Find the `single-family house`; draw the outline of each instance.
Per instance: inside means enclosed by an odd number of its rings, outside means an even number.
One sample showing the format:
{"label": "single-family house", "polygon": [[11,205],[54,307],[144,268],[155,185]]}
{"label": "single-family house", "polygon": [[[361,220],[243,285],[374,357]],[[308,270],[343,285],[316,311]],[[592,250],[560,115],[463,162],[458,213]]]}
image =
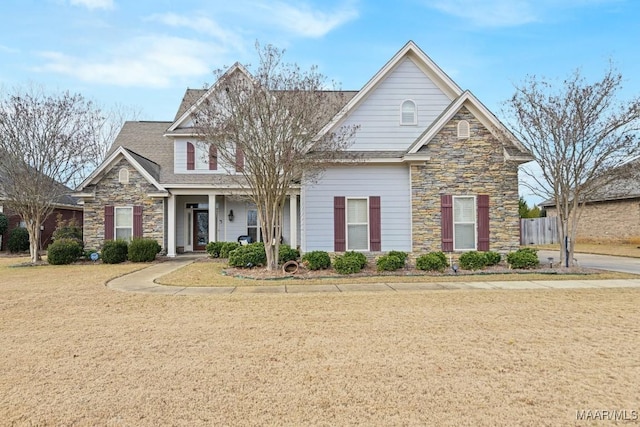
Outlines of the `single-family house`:
{"label": "single-family house", "polygon": [[[52,242],[52,236],[57,226],[58,218],[62,221],[73,221],[80,226],[82,226],[83,216],[83,207],[78,204],[78,199],[70,194],[67,194],[60,197],[54,207],[51,215],[41,224],[40,249],[46,249],[48,245]],[[3,187],[6,178],[0,168],[0,212],[7,216],[8,222],[7,230],[0,237],[0,250],[7,250],[7,244],[9,235],[12,230],[16,228],[25,226],[23,218],[11,210],[8,205]],[[68,189],[69,193],[73,193],[71,189]]]}
{"label": "single-family house", "polygon": [[[349,152],[358,154],[358,162],[349,162],[349,156],[327,168],[319,178],[292,183],[288,200],[283,208],[282,241],[305,252],[313,250],[381,252],[395,250],[410,252],[488,250],[506,252],[519,247],[518,186],[518,165],[532,160],[530,153],[470,91],[463,90],[419,48],[410,40],[358,91],[344,92],[345,106],[328,119],[324,132],[350,125],[359,126]],[[84,202],[84,239],[87,248],[100,248],[105,240],[141,236],[156,239],[171,257],[183,251],[201,251],[209,241],[236,241],[239,236],[249,235],[255,240],[261,239],[256,209],[246,197],[247,189],[238,184],[237,176],[243,165],[241,157],[231,167],[221,168],[199,140],[191,115],[214,88],[206,90],[187,90],[173,121],[157,122],[127,122],[115,141],[106,159],[79,187],[76,194]],[[246,71],[235,65],[228,73]]]}
{"label": "single-family house", "polygon": [[[592,240],[625,241],[640,241],[640,157],[625,165],[627,172],[621,174],[614,180],[604,185],[599,186],[582,207],[577,227],[576,239],[587,241]],[[548,216],[557,216],[554,200],[548,200],[539,205],[545,208]]]}

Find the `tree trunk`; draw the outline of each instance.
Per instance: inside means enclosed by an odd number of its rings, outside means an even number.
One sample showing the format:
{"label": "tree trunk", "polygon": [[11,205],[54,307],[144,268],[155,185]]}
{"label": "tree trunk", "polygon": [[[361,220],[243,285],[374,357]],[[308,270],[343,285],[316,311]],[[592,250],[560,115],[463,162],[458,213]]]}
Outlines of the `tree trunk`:
{"label": "tree trunk", "polygon": [[35,264],[41,260],[39,249],[40,235],[40,221],[33,221],[29,224],[27,224],[27,230],[29,235],[29,239],[30,253],[31,262]]}

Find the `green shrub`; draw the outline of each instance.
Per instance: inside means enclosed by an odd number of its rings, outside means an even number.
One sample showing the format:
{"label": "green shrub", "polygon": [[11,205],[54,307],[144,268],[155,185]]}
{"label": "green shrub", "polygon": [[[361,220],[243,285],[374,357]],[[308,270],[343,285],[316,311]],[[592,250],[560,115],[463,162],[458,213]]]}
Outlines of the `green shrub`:
{"label": "green shrub", "polygon": [[344,252],[344,256],[355,259],[358,263],[359,264],[361,269],[365,267],[367,264],[367,259],[365,255],[363,253],[359,252],[352,251]]}
{"label": "green shrub", "polygon": [[513,252],[509,253],[507,256],[507,261],[511,268],[522,269],[528,269],[536,267],[539,265],[539,260],[537,254],[537,250],[530,248],[523,248]]}
{"label": "green shrub", "polygon": [[219,257],[222,258],[229,258],[230,256],[230,252],[240,247],[240,244],[236,242],[223,242],[219,252]]}
{"label": "green shrub", "polygon": [[283,264],[289,261],[296,260],[298,259],[300,255],[298,250],[292,248],[288,245],[282,243],[279,247],[279,264]]}
{"label": "green shrub", "polygon": [[229,265],[233,267],[244,268],[250,268],[260,266],[264,266],[266,263],[266,255],[264,245],[261,241],[247,245],[239,246],[229,253]]}
{"label": "green shrub", "polygon": [[17,227],[10,232],[7,243],[7,246],[10,252],[14,253],[17,252],[23,252],[29,250],[29,235],[26,229],[27,228]]}
{"label": "green shrub", "polygon": [[150,262],[154,260],[156,256],[161,250],[161,246],[155,239],[145,238],[134,238],[128,246],[128,250],[127,257],[129,261],[136,262]]}
{"label": "green shrub", "polygon": [[48,246],[47,253],[47,260],[49,264],[56,265],[64,265],[73,263],[84,254],[83,247],[79,244],[77,239],[73,238],[61,238],[56,240]]}
{"label": "green shrub", "polygon": [[305,253],[302,259],[308,269],[313,270],[326,269],[331,266],[331,260],[327,252],[323,251],[310,251],[312,252]]}
{"label": "green shrub", "polygon": [[422,255],[416,259],[416,268],[426,271],[438,271],[442,272],[449,265],[443,252],[437,251],[439,252],[432,252]]}
{"label": "green shrub", "polygon": [[127,241],[120,239],[115,240],[109,240],[104,243],[101,253],[101,257],[104,263],[111,264],[121,263],[127,260],[128,252],[128,245]]}
{"label": "green shrub", "polygon": [[356,273],[362,270],[362,268],[359,261],[353,257],[348,257],[344,255],[339,255],[334,258],[333,262],[333,266],[336,271],[341,274],[351,274]]}
{"label": "green shrub", "polygon": [[218,241],[214,242],[209,242],[206,246],[206,250],[210,257],[213,258],[219,258],[222,247],[226,242]]}
{"label": "green shrub", "polygon": [[459,264],[461,269],[470,270],[476,270],[483,269],[487,264],[487,260],[486,256],[484,252],[473,251],[469,251],[464,253],[460,255],[459,260]]}
{"label": "green shrub", "polygon": [[395,271],[405,266],[405,260],[397,255],[388,254],[377,258],[376,263],[377,271]]}
{"label": "green shrub", "polygon": [[395,250],[387,253],[386,255],[390,256],[394,256],[399,258],[402,262],[402,267],[405,264],[408,257],[408,253],[400,251],[395,251]]}
{"label": "green shrub", "polygon": [[0,212],[0,235],[5,233],[4,232],[8,229],[9,222],[7,217],[4,213]]}
{"label": "green shrub", "polygon": [[488,251],[484,253],[487,261],[487,266],[493,266],[499,264],[501,260],[501,256],[498,252]]}

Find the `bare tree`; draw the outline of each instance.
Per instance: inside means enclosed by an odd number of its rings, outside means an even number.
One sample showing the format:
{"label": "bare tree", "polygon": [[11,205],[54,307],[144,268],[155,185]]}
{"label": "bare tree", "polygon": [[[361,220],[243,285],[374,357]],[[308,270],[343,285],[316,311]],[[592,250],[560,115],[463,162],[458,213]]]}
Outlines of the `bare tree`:
{"label": "bare tree", "polygon": [[[631,168],[624,165],[639,154],[638,131],[640,127],[640,98],[620,103],[617,98],[622,87],[622,77],[611,64],[602,79],[594,83],[587,83],[578,69],[558,86],[547,80],[529,77],[506,104],[516,121],[512,126],[519,138],[534,156],[539,166],[539,171],[523,169],[528,178],[524,184],[537,195],[553,201],[557,210],[561,247],[564,248],[565,237],[569,239],[568,265],[573,265],[575,238],[582,208],[598,190],[629,173]],[[561,261],[566,262],[566,253],[562,250]]]}
{"label": "bare tree", "polygon": [[[195,122],[203,141],[214,146],[219,167],[225,167],[248,192],[251,200],[256,206],[267,256],[267,270],[277,268],[284,204],[293,184],[299,183],[304,173],[306,179],[310,179],[343,153],[352,141],[355,127],[342,127],[336,132],[321,132],[329,120],[346,103],[343,94],[336,90],[326,90],[326,78],[314,67],[304,72],[296,65],[282,62],[284,52],[270,45],[261,48],[257,43],[260,62],[254,75],[238,63],[227,72],[216,70],[217,81],[210,91],[210,95],[194,114]],[[238,164],[239,155],[243,160],[243,165]]]}
{"label": "bare tree", "polygon": [[67,92],[56,94],[48,94],[42,88],[32,87],[25,89],[18,88],[0,97],[0,169],[4,178],[2,184],[8,208],[22,217],[29,234],[31,262],[40,261],[39,246],[41,226],[62,198],[70,193],[68,186],[75,186],[87,170],[86,165],[95,163],[96,153],[95,146],[101,144],[99,137],[104,118],[99,109],[80,95]]}

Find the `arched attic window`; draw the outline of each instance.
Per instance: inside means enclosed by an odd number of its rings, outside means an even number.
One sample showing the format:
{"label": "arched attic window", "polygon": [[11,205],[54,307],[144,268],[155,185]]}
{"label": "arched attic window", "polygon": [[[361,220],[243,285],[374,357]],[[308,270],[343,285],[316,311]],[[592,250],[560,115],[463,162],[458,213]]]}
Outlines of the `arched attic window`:
{"label": "arched attic window", "polygon": [[458,139],[466,139],[470,137],[470,127],[469,122],[465,120],[462,120],[458,122],[457,129],[457,135]]}
{"label": "arched attic window", "polygon": [[417,125],[417,107],[414,101],[410,100],[404,100],[401,105],[401,122],[400,120],[401,125]]}
{"label": "arched attic window", "polygon": [[129,182],[129,172],[128,168],[124,167],[123,167],[119,169],[118,177],[121,184],[128,184]]}

